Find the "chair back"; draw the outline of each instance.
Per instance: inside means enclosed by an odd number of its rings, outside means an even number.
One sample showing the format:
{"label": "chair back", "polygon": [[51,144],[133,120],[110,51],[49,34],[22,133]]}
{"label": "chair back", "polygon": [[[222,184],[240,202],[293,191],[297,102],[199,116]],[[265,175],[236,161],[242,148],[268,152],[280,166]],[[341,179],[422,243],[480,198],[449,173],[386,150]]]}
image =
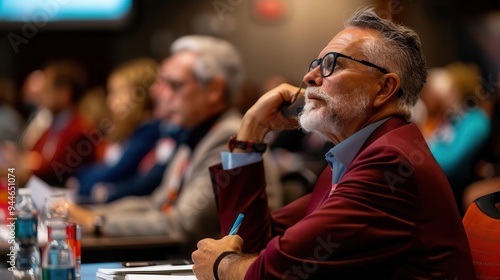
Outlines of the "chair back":
{"label": "chair back", "polygon": [[463,219],[463,223],[466,231],[471,251],[474,266],[476,274],[476,279],[500,279],[500,210],[494,205],[500,201],[500,192],[496,192],[481,197],[475,200],[468,208]]}

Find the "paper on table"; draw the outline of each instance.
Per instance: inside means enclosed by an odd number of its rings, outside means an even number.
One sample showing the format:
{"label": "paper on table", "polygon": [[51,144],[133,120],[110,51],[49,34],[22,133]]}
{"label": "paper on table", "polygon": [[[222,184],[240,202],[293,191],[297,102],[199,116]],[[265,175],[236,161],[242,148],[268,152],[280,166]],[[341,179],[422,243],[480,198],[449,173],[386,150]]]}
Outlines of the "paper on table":
{"label": "paper on table", "polygon": [[157,275],[137,274],[128,274],[125,278],[125,280],[196,280],[196,277],[193,273],[193,275]]}
{"label": "paper on table", "polygon": [[33,201],[39,212],[40,213],[41,213],[44,203],[45,197],[50,194],[54,193],[54,190],[46,183],[42,180],[36,176],[32,175],[26,184],[26,188],[29,188],[31,192],[31,196]]}
{"label": "paper on table", "polygon": [[75,201],[76,194],[76,190],[65,189],[61,189],[52,187],[42,180],[35,175],[31,175],[27,183],[26,184],[26,188],[29,188],[31,192],[31,196],[40,214],[45,202],[45,197],[46,197],[55,193],[61,193],[59,192],[65,193],[70,201]]}
{"label": "paper on table", "polygon": [[96,279],[99,280],[124,280],[124,276],[111,274],[105,274],[98,271],[97,273],[96,271]]}
{"label": "paper on table", "polygon": [[106,278],[103,276],[123,275],[132,273],[141,274],[160,274],[164,275],[169,274],[192,273],[192,264],[188,265],[172,265],[159,265],[139,267],[129,268],[120,268],[116,269],[112,268],[99,268],[96,275],[102,278]]}

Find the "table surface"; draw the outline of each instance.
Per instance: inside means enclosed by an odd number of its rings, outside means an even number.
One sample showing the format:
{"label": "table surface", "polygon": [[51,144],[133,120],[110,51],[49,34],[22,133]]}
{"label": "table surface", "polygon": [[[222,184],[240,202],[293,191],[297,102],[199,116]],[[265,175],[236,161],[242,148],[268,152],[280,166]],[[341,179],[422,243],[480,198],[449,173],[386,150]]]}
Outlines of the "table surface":
{"label": "table surface", "polygon": [[[102,263],[86,264],[82,264],[81,269],[81,276],[80,280],[95,280],[96,278],[96,273],[98,268],[118,268],[122,267],[120,263],[115,262],[111,263]],[[13,276],[11,272],[6,268],[0,268],[0,279],[3,280],[13,280]]]}
{"label": "table surface", "polygon": [[[95,280],[96,278],[96,273],[99,268],[123,268],[122,263],[118,262],[110,262],[108,263],[100,263],[82,264],[81,266],[80,277],[81,275],[80,280]],[[13,276],[11,272],[6,268],[0,268],[0,279],[3,280],[13,280]],[[175,262],[179,260],[171,260]]]}
{"label": "table surface", "polygon": [[175,246],[183,244],[183,240],[181,238],[177,238],[168,236],[142,236],[120,237],[108,237],[104,236],[100,237],[88,236],[90,237],[85,236],[81,241],[81,245],[82,249],[90,250],[120,247],[124,248],[147,247],[152,247],[160,245],[171,245]]}
{"label": "table surface", "polygon": [[[130,261],[142,261],[167,259],[183,257],[187,254],[185,248],[183,239],[167,236],[145,236],[123,237],[104,237],[84,236],[81,242],[82,263],[89,263],[117,262]],[[0,262],[5,263],[8,259],[7,255],[10,250],[10,244],[4,241],[0,241]]]}

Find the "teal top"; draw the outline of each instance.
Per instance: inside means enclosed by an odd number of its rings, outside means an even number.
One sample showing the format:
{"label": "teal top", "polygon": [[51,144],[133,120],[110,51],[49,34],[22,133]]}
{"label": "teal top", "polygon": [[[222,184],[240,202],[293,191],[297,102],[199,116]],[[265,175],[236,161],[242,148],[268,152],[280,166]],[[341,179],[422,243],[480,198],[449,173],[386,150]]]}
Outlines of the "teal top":
{"label": "teal top", "polygon": [[432,153],[453,186],[453,182],[461,181],[465,184],[462,180],[470,179],[473,173],[474,160],[482,146],[488,138],[491,130],[490,120],[481,108],[473,108],[451,117],[448,122],[440,125],[435,133],[428,141],[429,146]]}

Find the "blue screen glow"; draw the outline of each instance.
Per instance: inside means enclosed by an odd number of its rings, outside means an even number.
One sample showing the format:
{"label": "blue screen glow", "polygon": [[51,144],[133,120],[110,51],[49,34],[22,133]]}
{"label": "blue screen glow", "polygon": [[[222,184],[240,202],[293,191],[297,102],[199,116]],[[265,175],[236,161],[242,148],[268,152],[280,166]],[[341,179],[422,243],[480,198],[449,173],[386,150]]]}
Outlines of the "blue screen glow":
{"label": "blue screen glow", "polygon": [[107,20],[112,21],[122,19],[128,15],[132,8],[132,0],[0,0],[0,21],[5,22],[46,22],[69,21],[97,21]]}

